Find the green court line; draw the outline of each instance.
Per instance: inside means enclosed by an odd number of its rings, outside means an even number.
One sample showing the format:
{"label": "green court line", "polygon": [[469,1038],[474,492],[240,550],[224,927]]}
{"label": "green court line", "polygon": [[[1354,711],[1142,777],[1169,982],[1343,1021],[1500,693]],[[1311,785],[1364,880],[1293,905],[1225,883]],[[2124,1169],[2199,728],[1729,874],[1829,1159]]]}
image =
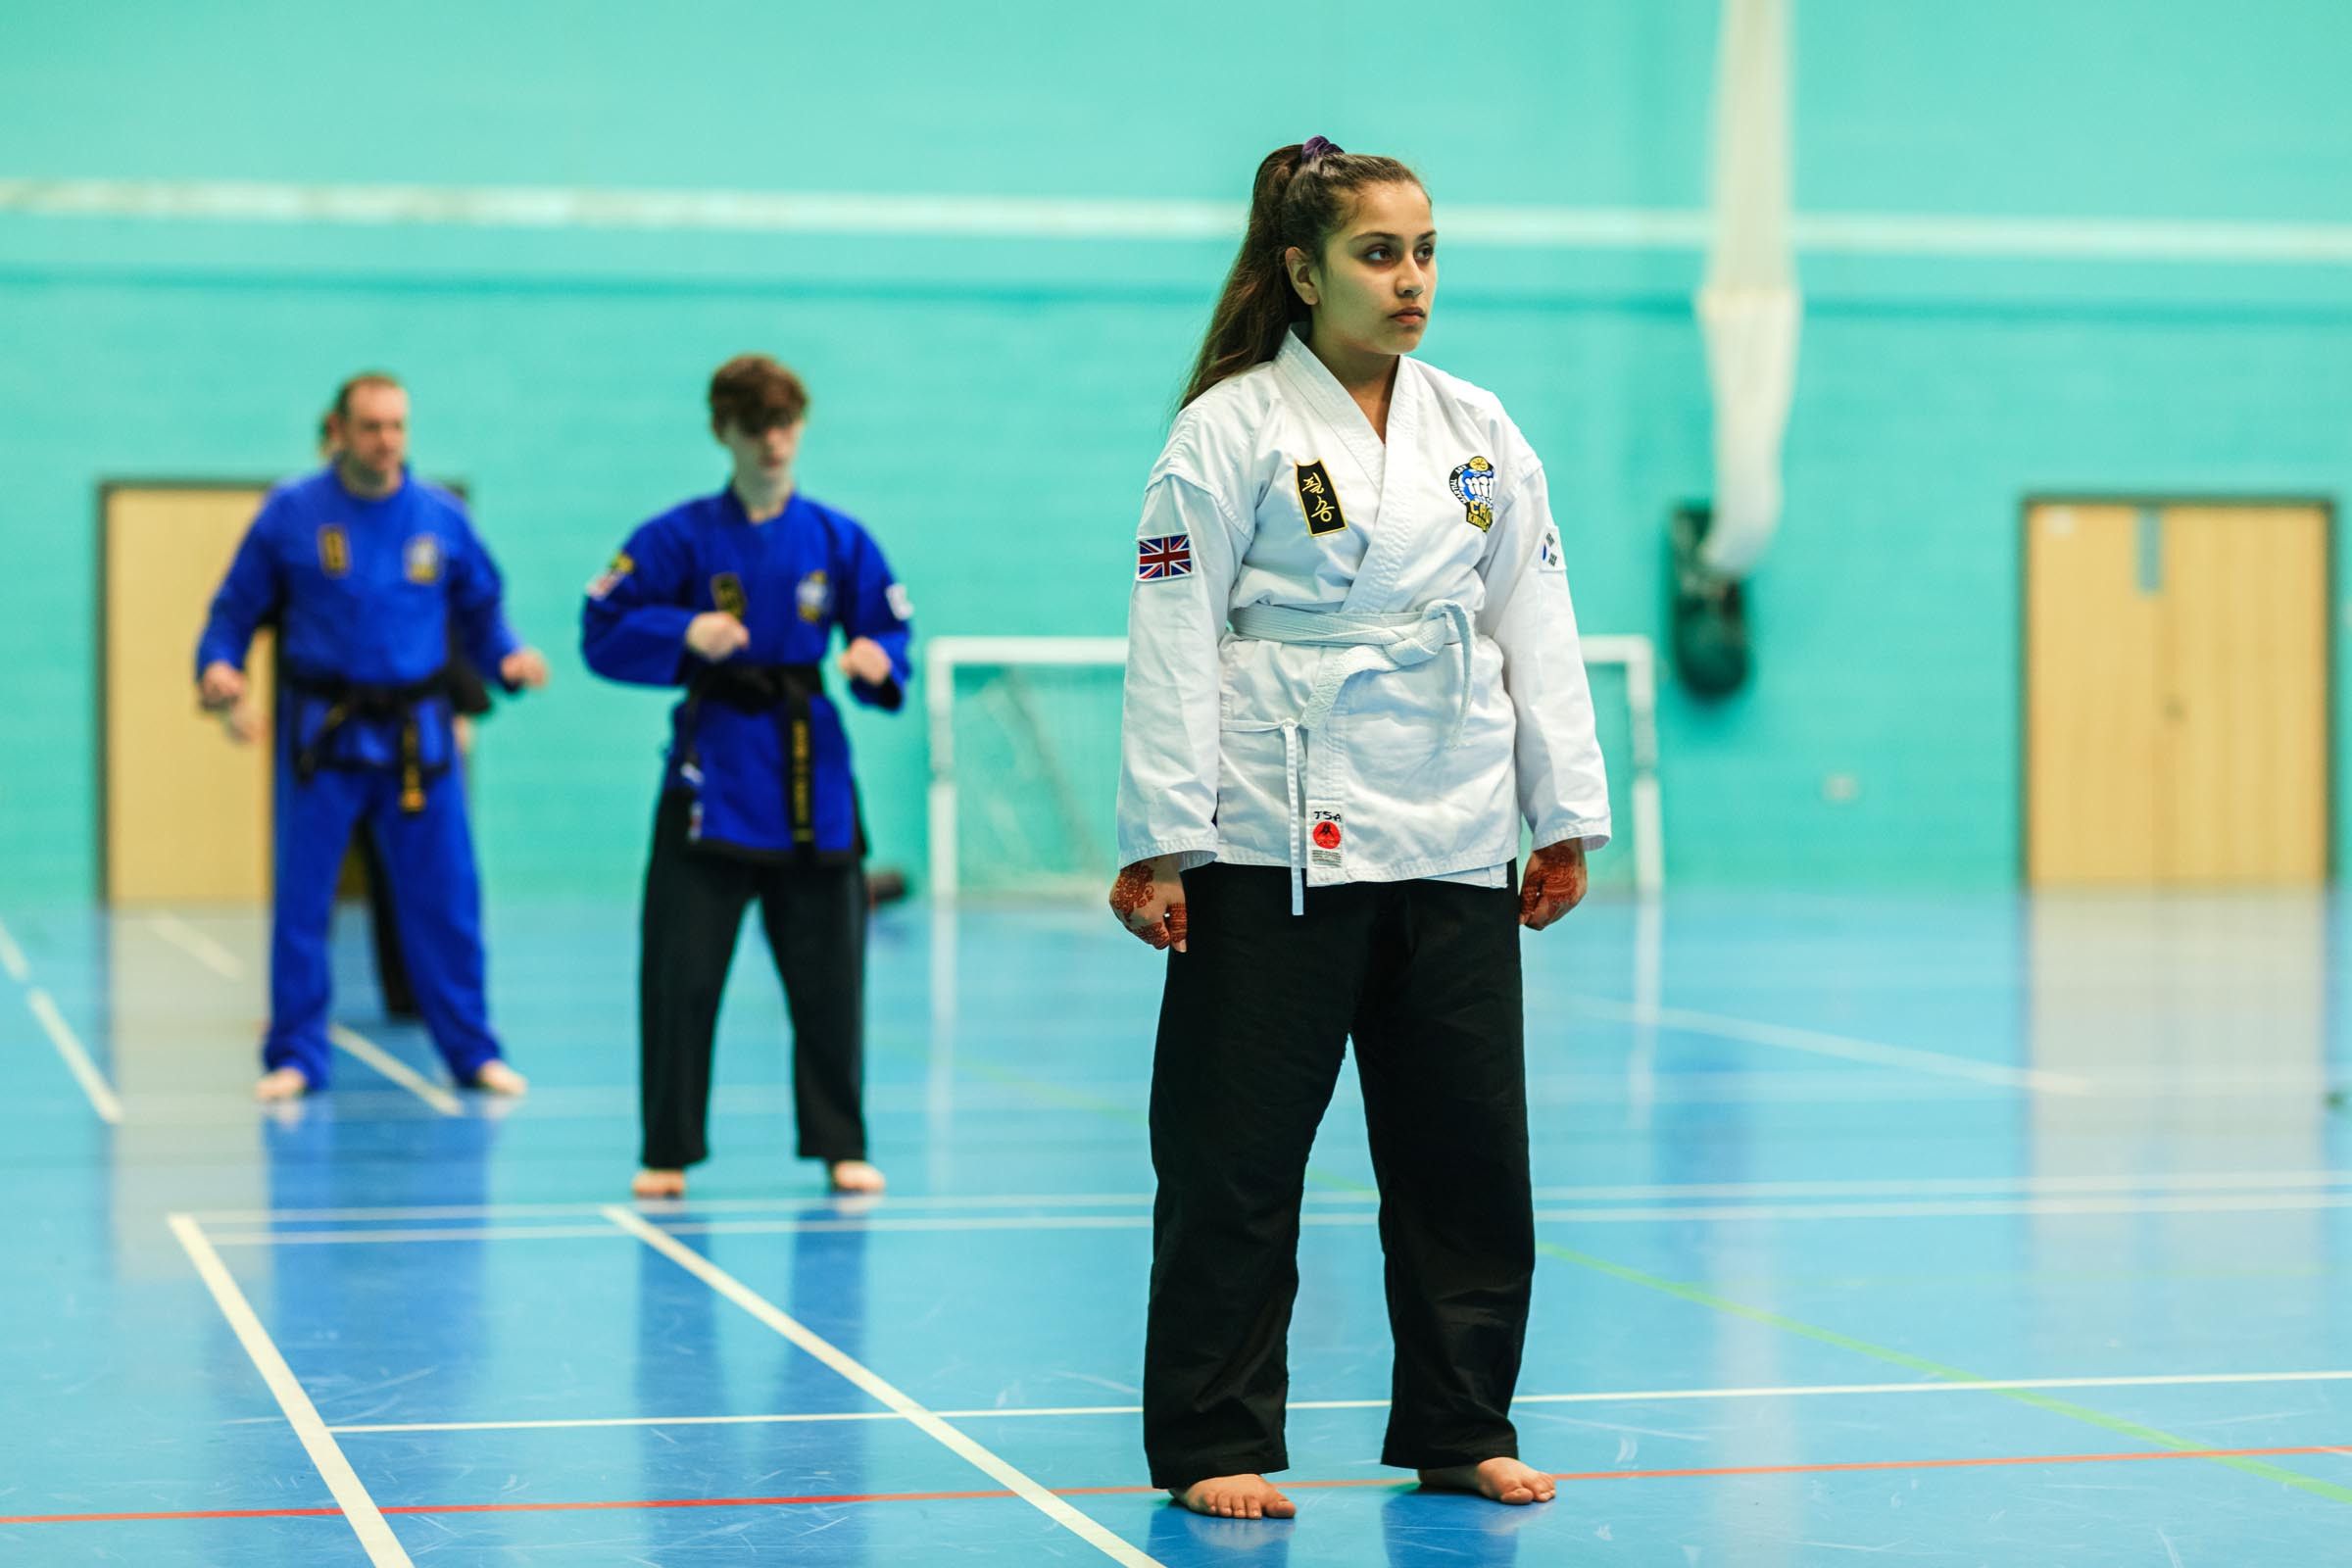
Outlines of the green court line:
{"label": "green court line", "polygon": [[[1538,1241],[1538,1252],[1592,1271],[1764,1326],[1955,1385],[1988,1384],[1993,1379],[1723,1297],[1701,1287],[1670,1279],[1553,1243]],[[2208,1445],[2034,1391],[1993,1388],[1986,1393],[2119,1435],[2184,1451],[2203,1450]],[[2237,1457],[2212,1457],[2208,1461],[2339,1502],[2352,1503],[2352,1489],[2257,1460]]]}
{"label": "green court line", "polygon": [[[1921,1373],[1939,1382],[1957,1385],[1990,1384],[1997,1380],[1730,1298],[1703,1288],[1654,1274],[1557,1244],[1538,1240],[1537,1252],[1596,1273],[1871,1359]],[[2199,1451],[2209,1445],[2034,1391],[1994,1388],[1988,1394],[2118,1435],[2181,1451]],[[1145,1113],[959,1054],[956,1065],[1006,1086],[1022,1089],[1054,1104],[1114,1117],[1133,1126],[1148,1124]],[[2252,1458],[2216,1456],[2204,1460],[2338,1502],[2352,1504],[2352,1489]],[[1309,1186],[1377,1197],[1375,1187],[1310,1165],[1304,1173]]]}

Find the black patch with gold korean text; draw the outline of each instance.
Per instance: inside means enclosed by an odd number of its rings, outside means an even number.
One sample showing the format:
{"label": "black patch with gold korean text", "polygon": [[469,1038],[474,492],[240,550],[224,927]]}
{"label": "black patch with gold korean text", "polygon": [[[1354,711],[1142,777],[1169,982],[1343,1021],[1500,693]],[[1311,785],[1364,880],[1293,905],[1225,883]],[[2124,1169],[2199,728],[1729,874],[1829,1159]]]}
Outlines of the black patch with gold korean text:
{"label": "black patch with gold korean text", "polygon": [[745,618],[748,606],[740,575],[733,572],[721,572],[712,576],[710,584],[712,601],[715,609],[740,620]]}
{"label": "black patch with gold korean text", "polygon": [[1296,483],[1303,516],[1310,536],[1320,537],[1345,530],[1348,525],[1333,482],[1324,464],[1317,462],[1296,465]]}

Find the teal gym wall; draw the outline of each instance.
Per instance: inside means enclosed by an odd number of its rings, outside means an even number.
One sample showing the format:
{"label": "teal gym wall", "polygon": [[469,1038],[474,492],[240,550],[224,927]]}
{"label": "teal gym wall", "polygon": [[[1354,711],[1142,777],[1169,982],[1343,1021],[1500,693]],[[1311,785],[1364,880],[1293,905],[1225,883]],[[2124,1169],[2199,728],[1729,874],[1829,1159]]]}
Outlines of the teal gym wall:
{"label": "teal gym wall", "polygon": [[[426,2],[389,10],[251,4],[19,8],[0,53],[0,884],[13,901],[88,898],[97,880],[95,497],[104,480],[276,477],[306,465],[312,419],[344,372],[382,364],[411,382],[417,466],[466,482],[522,632],[555,658],[556,685],[494,718],[477,772],[479,837],[491,891],[509,897],[624,894],[636,877],[657,770],[661,700],[594,682],[575,653],[578,592],[636,520],[723,476],[699,413],[703,379],[729,353],[765,348],[803,369],[816,397],[802,484],[865,518],[915,594],[919,633],[1115,633],[1122,624],[1135,505],[1232,238],[647,230],[623,225],[71,216],[37,202],[44,181],[276,183],[1239,203],[1264,150],[1310,133],[1413,160],[1448,208],[1690,213],[1703,206],[1716,7],[1705,0],[1328,7],[1311,27],[1231,0],[1184,7],[681,5]],[[2019,506],[2048,492],[2340,496],[2352,489],[2351,9],[2328,0],[2259,0],[2223,28],[2205,2],[1798,0],[1795,99],[1799,211],[1948,220],[1892,248],[1812,247],[1799,258],[1807,308],[1782,532],[1751,589],[1759,662],[1749,689],[1716,706],[1668,690],[1661,715],[1670,876],[1686,884],[2002,886],[2019,869]],[[1707,485],[1707,393],[1690,303],[1702,257],[1675,238],[1639,246],[1449,242],[1428,359],[1499,392],[1547,463],[1586,629],[1662,633],[1662,517]],[[867,809],[881,858],[921,863],[924,739],[912,715],[857,722]],[[2027,239],[1984,245],[1989,219],[2024,220]],[[2306,239],[2312,260],[2258,259]]]}

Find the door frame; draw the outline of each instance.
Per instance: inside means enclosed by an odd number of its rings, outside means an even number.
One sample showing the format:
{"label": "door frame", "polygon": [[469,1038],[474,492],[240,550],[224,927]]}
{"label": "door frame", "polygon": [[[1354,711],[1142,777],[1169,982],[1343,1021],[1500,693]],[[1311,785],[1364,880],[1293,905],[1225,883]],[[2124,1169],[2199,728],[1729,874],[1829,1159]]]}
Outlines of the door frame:
{"label": "door frame", "polygon": [[94,902],[103,907],[110,906],[111,870],[109,850],[112,807],[108,746],[111,689],[110,648],[111,607],[107,588],[111,580],[111,532],[108,519],[112,499],[117,491],[174,490],[203,491],[258,491],[264,496],[283,478],[225,478],[217,476],[194,478],[149,477],[103,479],[97,487],[94,522],[95,548],[93,672],[95,677],[93,753],[96,807],[92,818],[96,841],[92,863],[95,871]]}
{"label": "door frame", "polygon": [[2332,497],[2310,493],[2159,492],[2069,490],[2025,492],[2018,506],[2015,540],[2017,549],[2015,610],[2018,656],[2015,715],[2018,762],[2015,784],[2019,825],[2016,870],[2019,887],[2031,891],[2034,822],[2032,812],[2032,692],[2033,655],[2030,599],[2032,588],[2032,519],[2036,509],[2047,506],[2295,508],[2319,511],[2323,525],[2325,667],[2323,671],[2324,843],[2323,854],[2324,885],[2331,885],[2338,875],[2337,698],[2341,611],[2337,598],[2339,539],[2337,503]]}

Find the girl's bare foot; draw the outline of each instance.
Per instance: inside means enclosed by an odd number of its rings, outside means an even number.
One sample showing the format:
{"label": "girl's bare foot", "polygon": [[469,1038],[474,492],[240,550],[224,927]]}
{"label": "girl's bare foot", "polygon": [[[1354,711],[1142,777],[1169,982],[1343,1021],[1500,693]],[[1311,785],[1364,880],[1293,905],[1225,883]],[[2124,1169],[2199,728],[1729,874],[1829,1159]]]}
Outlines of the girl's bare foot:
{"label": "girl's bare foot", "polygon": [[470,1081],[469,1087],[489,1094],[512,1097],[519,1097],[526,1093],[528,1086],[526,1079],[501,1059],[492,1058],[476,1069]]}
{"label": "girl's bare foot", "polygon": [[311,1087],[308,1079],[298,1068],[287,1066],[267,1071],[256,1085],[254,1093],[256,1100],[265,1102],[282,1102],[299,1099],[307,1095]]}
{"label": "girl's bare foot", "polygon": [[828,1174],[832,1190],[839,1193],[869,1194],[883,1192],[887,1180],[877,1167],[862,1159],[847,1159],[830,1162]]}
{"label": "girl's bare foot", "polygon": [[1509,1457],[1494,1457],[1476,1464],[1420,1470],[1418,1479],[1424,1488],[1474,1493],[1504,1504],[1517,1505],[1552,1501],[1556,1488],[1549,1475]]}
{"label": "girl's bare foot", "polygon": [[1208,1478],[1184,1487],[1168,1489],[1175,1501],[1193,1512],[1215,1517],[1242,1519],[1275,1518],[1284,1519],[1295,1517],[1296,1505],[1261,1475],[1252,1473]]}
{"label": "girl's bare foot", "polygon": [[632,1180],[631,1189],[633,1197],[640,1200],[681,1200],[686,1194],[685,1173],[681,1170],[668,1170],[648,1168],[640,1170]]}

